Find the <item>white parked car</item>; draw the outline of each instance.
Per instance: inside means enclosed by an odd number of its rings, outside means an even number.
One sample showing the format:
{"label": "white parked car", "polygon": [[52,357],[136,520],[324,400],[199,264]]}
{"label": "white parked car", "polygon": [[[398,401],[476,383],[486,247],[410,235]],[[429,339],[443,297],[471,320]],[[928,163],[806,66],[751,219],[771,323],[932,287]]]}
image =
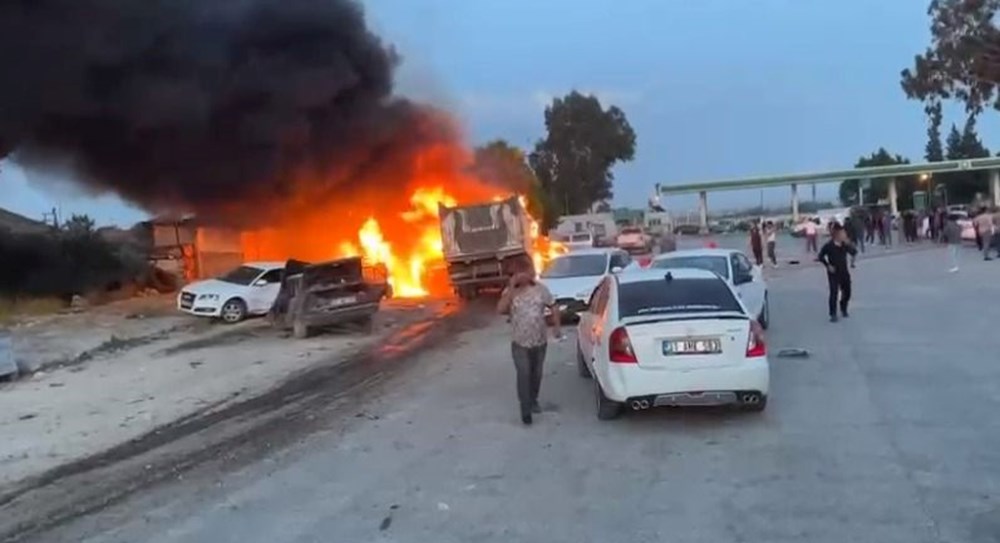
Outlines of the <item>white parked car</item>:
{"label": "white parked car", "polygon": [[663,254],[653,259],[646,269],[663,269],[694,268],[707,270],[715,273],[727,282],[737,293],[743,304],[765,329],[769,327],[769,302],[767,285],[760,267],[753,264],[751,260],[741,251],[726,249],[705,249],[682,250]]}
{"label": "white parked car", "polygon": [[550,261],[539,277],[540,282],[548,288],[555,298],[560,311],[566,317],[573,316],[586,307],[591,294],[605,275],[622,271],[631,263],[631,258],[627,252],[617,249],[585,249],[557,256]]}
{"label": "white parked car", "polygon": [[568,235],[564,244],[568,250],[573,251],[583,249],[594,248],[595,242],[593,234],[589,232],[582,232],[580,233],[575,233]]}
{"label": "white parked car", "polygon": [[728,283],[711,271],[679,268],[645,270],[606,276],[595,292],[586,311],[581,314],[578,330],[577,360],[580,376],[593,378],[598,419],[606,420],[618,416],[625,407],[640,410],[662,406],[734,405],[749,411],[762,411],[766,406],[769,390],[769,366],[762,328]]}
{"label": "white parked car", "polygon": [[194,315],[221,319],[227,323],[240,322],[248,316],[266,314],[271,308],[280,290],[281,278],[285,262],[249,262],[218,278],[194,282],[185,286],[178,295],[177,302],[179,310]]}

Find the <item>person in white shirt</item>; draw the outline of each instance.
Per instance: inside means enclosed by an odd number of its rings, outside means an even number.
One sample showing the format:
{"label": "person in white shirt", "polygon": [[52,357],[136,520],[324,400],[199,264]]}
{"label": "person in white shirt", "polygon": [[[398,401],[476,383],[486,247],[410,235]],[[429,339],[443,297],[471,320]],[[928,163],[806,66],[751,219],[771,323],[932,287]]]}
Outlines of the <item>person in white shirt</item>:
{"label": "person in white shirt", "polygon": [[768,221],[765,226],[765,237],[768,257],[771,262],[772,266],[777,267],[776,252],[776,227],[772,221]]}
{"label": "person in white shirt", "polygon": [[804,233],[806,241],[806,249],[807,253],[818,253],[817,240],[818,229],[815,222],[811,219],[807,218],[800,224],[800,230]]}

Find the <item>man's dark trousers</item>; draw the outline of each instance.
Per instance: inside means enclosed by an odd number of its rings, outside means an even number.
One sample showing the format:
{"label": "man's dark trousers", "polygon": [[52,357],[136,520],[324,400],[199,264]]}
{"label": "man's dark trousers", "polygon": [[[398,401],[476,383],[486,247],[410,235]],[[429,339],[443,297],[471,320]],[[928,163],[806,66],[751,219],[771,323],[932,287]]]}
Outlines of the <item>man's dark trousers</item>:
{"label": "man's dark trousers", "polygon": [[839,295],[839,308],[842,313],[846,313],[851,295],[851,278],[848,273],[839,272],[835,273],[828,273],[829,297],[828,302],[829,314],[831,317],[836,316],[838,307],[838,293]]}
{"label": "man's dark trousers", "polygon": [[543,372],[543,365],[547,348],[547,344],[531,347],[526,347],[512,342],[511,347],[516,373],[517,393],[522,415],[530,414],[533,406],[537,403]]}

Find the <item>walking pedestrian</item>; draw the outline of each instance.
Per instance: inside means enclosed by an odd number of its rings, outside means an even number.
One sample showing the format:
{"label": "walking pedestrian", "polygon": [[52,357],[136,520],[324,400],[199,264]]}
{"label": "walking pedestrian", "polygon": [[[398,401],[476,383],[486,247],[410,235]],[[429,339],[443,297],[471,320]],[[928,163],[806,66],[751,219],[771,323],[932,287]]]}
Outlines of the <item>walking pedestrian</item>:
{"label": "walking pedestrian", "polygon": [[993,218],[993,214],[988,211],[984,208],[977,214],[973,220],[973,225],[976,231],[976,238],[977,246],[982,253],[984,260],[992,260],[990,255],[994,230]]}
{"label": "walking pedestrian", "polygon": [[849,256],[856,255],[857,251],[853,245],[847,240],[846,233],[841,225],[837,224],[833,228],[833,238],[822,247],[819,253],[818,259],[826,267],[829,291],[828,298],[828,306],[830,322],[838,322],[837,310],[839,305],[840,315],[845,318],[849,317],[848,306],[851,296],[851,279],[848,262]]}
{"label": "walking pedestrian", "polygon": [[873,245],[875,241],[875,217],[871,213],[867,213],[865,217],[866,238],[865,239],[867,244]]}
{"label": "walking pedestrian", "polygon": [[806,241],[806,252],[814,254],[818,252],[817,240],[818,230],[816,222],[812,219],[806,218],[801,225],[801,229],[804,234]]}
{"label": "walking pedestrian", "polygon": [[767,255],[773,267],[778,267],[776,256],[776,227],[772,221],[768,221],[765,226],[765,233],[767,248]]}
{"label": "walking pedestrian", "polygon": [[754,256],[757,265],[762,266],[764,262],[763,257],[763,241],[759,222],[755,221],[751,226],[750,233],[750,240],[751,250]]}
{"label": "walking pedestrian", "polygon": [[957,221],[958,217],[953,214],[948,215],[948,216],[942,232],[943,240],[947,247],[950,265],[949,272],[954,273],[959,271],[959,252],[961,241],[962,228]]}
{"label": "walking pedestrian", "polygon": [[532,424],[532,415],[542,412],[538,400],[543,372],[543,365],[547,348],[548,323],[546,317],[546,308],[550,309],[553,322],[553,334],[556,339],[561,339],[560,321],[561,317],[552,294],[544,285],[536,281],[533,273],[526,264],[522,264],[510,279],[508,286],[503,292],[498,303],[498,313],[509,315],[511,326],[511,349],[516,375],[516,385],[522,423],[526,425]]}

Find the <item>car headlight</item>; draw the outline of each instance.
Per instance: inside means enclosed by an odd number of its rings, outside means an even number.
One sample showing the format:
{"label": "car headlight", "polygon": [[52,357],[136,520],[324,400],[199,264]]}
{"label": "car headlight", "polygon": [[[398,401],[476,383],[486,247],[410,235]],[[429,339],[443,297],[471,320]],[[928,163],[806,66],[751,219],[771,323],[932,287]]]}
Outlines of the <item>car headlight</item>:
{"label": "car headlight", "polygon": [[202,294],[198,296],[198,300],[217,300],[219,299],[219,295],[217,294]]}

